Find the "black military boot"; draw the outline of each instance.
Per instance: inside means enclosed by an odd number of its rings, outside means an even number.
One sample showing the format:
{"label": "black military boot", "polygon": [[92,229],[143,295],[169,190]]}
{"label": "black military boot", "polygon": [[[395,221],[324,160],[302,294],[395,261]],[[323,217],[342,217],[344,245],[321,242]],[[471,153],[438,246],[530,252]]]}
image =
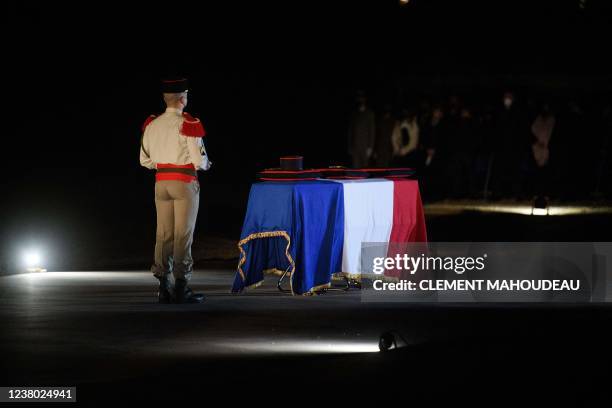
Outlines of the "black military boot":
{"label": "black military boot", "polygon": [[171,303],[172,298],[171,297],[171,283],[169,278],[167,277],[159,279],[160,281],[158,292],[158,300],[160,304],[166,304]]}
{"label": "black military boot", "polygon": [[202,303],[205,299],[204,295],[200,293],[195,293],[187,286],[187,282],[182,279],[176,279],[175,283],[174,292],[174,303],[180,304],[185,303]]}

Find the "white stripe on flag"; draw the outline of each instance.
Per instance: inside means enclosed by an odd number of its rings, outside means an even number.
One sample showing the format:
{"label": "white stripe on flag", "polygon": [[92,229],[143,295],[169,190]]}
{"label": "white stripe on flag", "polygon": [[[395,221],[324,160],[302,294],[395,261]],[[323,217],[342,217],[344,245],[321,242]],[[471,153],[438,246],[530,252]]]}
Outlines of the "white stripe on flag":
{"label": "white stripe on flag", "polygon": [[[366,266],[366,271],[361,265],[361,250],[362,244],[367,242],[388,244],[393,224],[393,194],[394,184],[391,180],[379,179],[369,179],[365,180],[333,180],[343,184],[344,198],[344,236],[342,266],[342,272],[353,274],[360,274],[364,272],[369,272],[370,268]],[[385,257],[387,252],[387,245],[376,247],[380,249],[380,254],[374,255]]]}

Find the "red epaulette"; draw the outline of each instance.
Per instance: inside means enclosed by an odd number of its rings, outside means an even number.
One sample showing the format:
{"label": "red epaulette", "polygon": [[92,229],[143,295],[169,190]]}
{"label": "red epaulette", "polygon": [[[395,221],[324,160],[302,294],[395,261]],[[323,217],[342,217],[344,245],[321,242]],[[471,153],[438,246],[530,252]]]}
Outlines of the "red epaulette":
{"label": "red epaulette", "polygon": [[156,117],[157,116],[152,114],[146,119],[142,126],[142,131],[144,132],[145,129]]}
{"label": "red epaulette", "polygon": [[205,130],[201,121],[197,118],[192,117],[189,113],[183,112],[183,122],[180,130],[180,134],[184,136],[195,137],[205,137]]}

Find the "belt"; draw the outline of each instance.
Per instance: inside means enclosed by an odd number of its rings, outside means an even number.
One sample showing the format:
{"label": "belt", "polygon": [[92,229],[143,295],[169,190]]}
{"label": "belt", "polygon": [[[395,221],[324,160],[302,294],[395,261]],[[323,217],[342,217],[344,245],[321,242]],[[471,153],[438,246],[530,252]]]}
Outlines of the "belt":
{"label": "belt", "polygon": [[196,171],[192,164],[183,165],[169,164],[161,164],[157,164],[156,181],[169,180],[178,180],[186,182],[197,180]]}
{"label": "belt", "polygon": [[195,169],[179,168],[158,168],[156,173],[178,173],[186,175],[194,176],[195,178],[196,174],[196,173]]}

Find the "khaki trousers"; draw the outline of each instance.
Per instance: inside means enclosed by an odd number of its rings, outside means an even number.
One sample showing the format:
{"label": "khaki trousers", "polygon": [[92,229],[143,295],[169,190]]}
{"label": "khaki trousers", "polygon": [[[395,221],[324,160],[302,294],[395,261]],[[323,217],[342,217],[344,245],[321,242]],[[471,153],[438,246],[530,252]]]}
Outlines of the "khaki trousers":
{"label": "khaki trousers", "polygon": [[199,199],[200,187],[198,181],[186,182],[175,180],[156,181],[155,188],[155,199],[157,218],[155,253],[155,262],[152,268],[153,275],[159,279],[169,278],[171,272],[175,279],[182,279],[187,281],[192,277],[193,261],[191,253],[191,249],[199,205]]}

